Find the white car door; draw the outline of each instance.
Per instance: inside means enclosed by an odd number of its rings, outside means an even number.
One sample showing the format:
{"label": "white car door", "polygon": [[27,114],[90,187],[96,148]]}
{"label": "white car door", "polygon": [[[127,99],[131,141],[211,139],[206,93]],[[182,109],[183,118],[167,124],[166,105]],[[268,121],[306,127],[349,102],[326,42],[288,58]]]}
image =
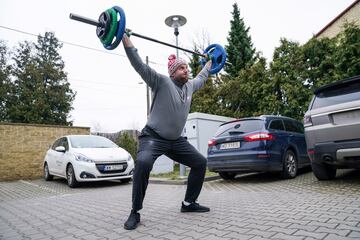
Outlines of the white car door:
{"label": "white car door", "polygon": [[66,137],[62,138],[58,145],[64,147],[65,151],[66,152],[60,151],[55,151],[55,166],[57,174],[61,175],[62,176],[66,176],[66,167],[68,160],[69,152],[69,148],[68,141]]}
{"label": "white car door", "polygon": [[46,161],[48,165],[49,170],[51,174],[55,174],[58,175],[59,173],[58,169],[57,168],[57,162],[60,154],[56,150],[55,151],[56,147],[60,146],[61,139],[57,139],[52,146],[47,152],[46,157]]}

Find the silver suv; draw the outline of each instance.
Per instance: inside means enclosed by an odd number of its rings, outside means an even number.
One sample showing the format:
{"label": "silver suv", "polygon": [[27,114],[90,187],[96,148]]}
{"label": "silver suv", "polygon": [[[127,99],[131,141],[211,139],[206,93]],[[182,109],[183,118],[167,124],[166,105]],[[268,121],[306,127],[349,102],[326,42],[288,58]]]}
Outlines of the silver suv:
{"label": "silver suv", "polygon": [[336,169],[343,168],[360,168],[360,75],[320,87],[314,92],[314,96],[304,117],[305,136],[308,150],[308,154],[311,160],[312,169],[315,176],[320,180],[327,180],[334,179],[336,175]]}

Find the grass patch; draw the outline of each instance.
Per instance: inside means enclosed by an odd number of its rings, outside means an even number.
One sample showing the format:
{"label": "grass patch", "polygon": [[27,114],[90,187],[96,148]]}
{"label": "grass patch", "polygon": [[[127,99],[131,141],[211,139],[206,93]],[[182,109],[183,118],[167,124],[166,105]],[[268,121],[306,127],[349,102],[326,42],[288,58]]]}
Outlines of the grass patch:
{"label": "grass patch", "polygon": [[[150,177],[161,178],[172,180],[177,180],[182,179],[179,174],[180,174],[180,165],[178,164],[174,164],[174,171],[172,172],[166,173],[154,174],[150,174]],[[205,178],[206,177],[212,176],[216,176],[219,174],[206,170]],[[186,177],[188,176],[190,169],[186,168]]]}

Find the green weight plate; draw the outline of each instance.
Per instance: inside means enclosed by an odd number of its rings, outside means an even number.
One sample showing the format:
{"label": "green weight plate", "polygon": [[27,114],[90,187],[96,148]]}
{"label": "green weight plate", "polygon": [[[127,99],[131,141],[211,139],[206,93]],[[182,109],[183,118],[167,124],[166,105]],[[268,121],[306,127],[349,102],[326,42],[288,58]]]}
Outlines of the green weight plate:
{"label": "green weight plate", "polygon": [[111,9],[105,10],[110,14],[111,18],[111,21],[109,33],[102,39],[100,39],[103,44],[106,45],[110,45],[112,42],[116,34],[117,26],[118,25],[117,18],[117,13],[113,8],[109,8]]}

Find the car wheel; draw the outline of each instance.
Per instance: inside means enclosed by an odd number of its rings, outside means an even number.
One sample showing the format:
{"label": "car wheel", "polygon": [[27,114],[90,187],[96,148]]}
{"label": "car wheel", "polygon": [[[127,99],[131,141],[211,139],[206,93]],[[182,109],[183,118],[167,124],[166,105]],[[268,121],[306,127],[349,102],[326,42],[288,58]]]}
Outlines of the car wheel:
{"label": "car wheel", "polygon": [[126,184],[124,183],[129,183],[131,179],[132,178],[127,178],[123,179],[120,179],[120,182]]}
{"label": "car wheel", "polygon": [[223,172],[219,172],[220,177],[225,180],[231,180],[235,178],[236,174],[234,173]]}
{"label": "car wheel", "polygon": [[70,163],[67,168],[66,175],[68,186],[72,188],[76,187],[78,184],[77,180],[76,179],[74,170],[72,165]]}
{"label": "car wheel", "polygon": [[288,179],[294,178],[296,177],[298,168],[297,163],[297,158],[295,154],[292,150],[287,150],[285,153],[283,163],[283,169],[282,174],[283,178]]}
{"label": "car wheel", "polygon": [[335,178],[336,176],[336,168],[333,167],[329,165],[323,165],[312,162],[311,164],[312,170],[314,174],[318,180],[331,180]]}
{"label": "car wheel", "polygon": [[49,181],[53,180],[53,175],[51,175],[49,171],[48,165],[46,162],[44,165],[44,170],[43,168],[44,173],[44,177],[45,181]]}

